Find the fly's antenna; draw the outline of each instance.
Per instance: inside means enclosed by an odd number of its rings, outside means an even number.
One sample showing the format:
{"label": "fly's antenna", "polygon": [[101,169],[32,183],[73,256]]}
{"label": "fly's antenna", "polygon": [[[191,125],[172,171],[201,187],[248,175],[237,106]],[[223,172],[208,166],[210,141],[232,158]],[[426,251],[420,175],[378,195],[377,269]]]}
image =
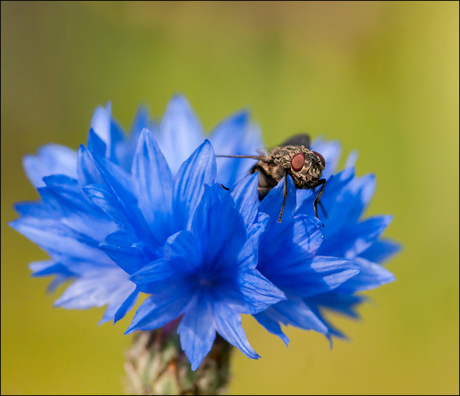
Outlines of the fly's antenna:
{"label": "fly's antenna", "polygon": [[245,158],[254,159],[260,161],[267,162],[271,162],[269,159],[262,156],[256,156],[238,155],[216,155],[215,157],[234,158]]}

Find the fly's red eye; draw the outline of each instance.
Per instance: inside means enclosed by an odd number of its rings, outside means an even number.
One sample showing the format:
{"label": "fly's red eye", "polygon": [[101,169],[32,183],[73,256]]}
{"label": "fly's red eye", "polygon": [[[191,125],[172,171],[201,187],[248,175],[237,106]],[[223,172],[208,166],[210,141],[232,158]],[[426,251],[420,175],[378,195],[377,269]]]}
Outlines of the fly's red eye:
{"label": "fly's red eye", "polygon": [[313,151],[313,153],[315,153],[319,158],[324,168],[325,168],[326,164],[326,162],[324,158],[320,153]]}
{"label": "fly's red eye", "polygon": [[305,162],[305,158],[304,153],[299,153],[295,155],[294,156],[291,161],[291,166],[293,170],[297,172],[301,170],[303,167]]}

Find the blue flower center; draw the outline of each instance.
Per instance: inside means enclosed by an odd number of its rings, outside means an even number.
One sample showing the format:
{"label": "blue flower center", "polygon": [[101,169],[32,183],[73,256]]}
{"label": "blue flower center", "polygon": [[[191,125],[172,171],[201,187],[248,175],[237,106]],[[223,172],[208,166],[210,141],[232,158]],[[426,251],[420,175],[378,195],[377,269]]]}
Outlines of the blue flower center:
{"label": "blue flower center", "polygon": [[199,282],[200,286],[212,286],[214,284],[213,280],[206,277],[201,277],[200,279],[199,277]]}

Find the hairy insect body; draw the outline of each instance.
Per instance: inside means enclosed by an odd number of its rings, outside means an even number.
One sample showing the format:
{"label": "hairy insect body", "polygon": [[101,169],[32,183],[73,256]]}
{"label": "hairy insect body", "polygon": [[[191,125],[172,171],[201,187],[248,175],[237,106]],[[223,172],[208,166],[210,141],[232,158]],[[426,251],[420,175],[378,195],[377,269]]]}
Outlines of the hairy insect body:
{"label": "hairy insect body", "polygon": [[281,222],[288,192],[287,183],[287,175],[291,176],[297,189],[314,189],[321,186],[321,188],[315,199],[313,205],[315,214],[318,219],[317,204],[321,206],[326,216],[325,211],[320,202],[321,197],[326,183],[326,179],[321,179],[322,173],[326,165],[326,161],[320,153],[310,150],[310,137],[306,134],[299,134],[292,137],[278,147],[274,148],[267,153],[258,156],[242,155],[217,155],[217,157],[246,158],[251,158],[259,161],[251,169],[249,173],[259,172],[259,184],[258,189],[259,199],[262,200],[284,177],[283,201],[278,221]]}
{"label": "hairy insect body", "polygon": [[[285,175],[285,173],[289,174],[292,178],[297,189],[310,189],[319,185],[324,166],[322,164],[321,160],[316,153],[302,146],[294,146],[290,145],[286,146],[277,147],[269,151],[266,157],[261,159],[249,172],[252,173],[259,172],[259,199],[263,199],[273,187],[275,187],[278,183]],[[303,164],[299,170],[294,170],[292,166],[292,160],[298,154],[304,155]]]}

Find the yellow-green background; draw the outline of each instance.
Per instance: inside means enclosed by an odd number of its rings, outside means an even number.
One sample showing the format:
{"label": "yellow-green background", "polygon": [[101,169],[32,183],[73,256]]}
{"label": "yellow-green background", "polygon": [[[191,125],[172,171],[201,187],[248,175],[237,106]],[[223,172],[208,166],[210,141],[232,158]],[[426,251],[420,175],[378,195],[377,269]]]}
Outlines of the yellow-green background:
{"label": "yellow-green background", "polygon": [[56,295],[45,295],[48,279],[31,279],[26,264],[47,258],[47,254],[7,226],[6,222],[15,218],[12,202],[38,198],[22,171],[21,158],[50,141],[76,148],[85,141],[93,109],[111,99],[114,117],[128,127],[139,103],[147,103],[152,113],[160,117],[170,96],[179,91],[187,96],[207,131],[230,113],[247,106],[261,125],[267,145],[271,147],[295,132],[304,131],[342,141],[345,154],[356,148],[359,152],[357,174],[372,172],[377,176],[377,191],[367,214],[392,213],[395,219],[384,235],[402,242],[404,251],[388,264],[398,281],[367,293],[375,303],[361,307],[362,321],[358,323],[334,316],[334,321],[351,337],[351,342],[336,341],[332,350],[321,335],[290,328],[285,329],[291,340],[289,348],[260,327],[251,316],[242,319],[251,343],[263,358],[255,362],[235,352],[230,393],[459,393],[459,210],[459,93],[459,2],[317,3],[29,3],[1,2],[1,209],[2,213],[1,290],[1,393],[123,393],[123,351],[130,343],[130,336],[122,336],[132,316],[115,325],[96,326],[104,310],[72,311],[51,308]]}

